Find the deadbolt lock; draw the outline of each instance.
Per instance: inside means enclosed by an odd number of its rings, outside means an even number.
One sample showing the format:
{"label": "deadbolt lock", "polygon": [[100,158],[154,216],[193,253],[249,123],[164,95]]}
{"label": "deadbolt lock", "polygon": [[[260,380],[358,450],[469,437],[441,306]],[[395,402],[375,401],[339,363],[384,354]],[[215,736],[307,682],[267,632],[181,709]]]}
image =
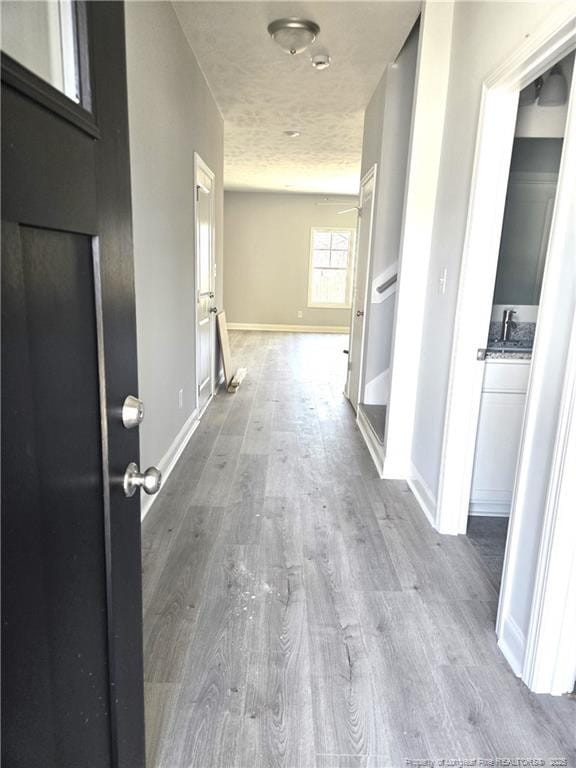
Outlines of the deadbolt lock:
{"label": "deadbolt lock", "polygon": [[130,429],[138,426],[143,421],[144,415],[144,406],[143,402],[134,396],[128,395],[123,403],[122,412],[122,421],[125,428]]}

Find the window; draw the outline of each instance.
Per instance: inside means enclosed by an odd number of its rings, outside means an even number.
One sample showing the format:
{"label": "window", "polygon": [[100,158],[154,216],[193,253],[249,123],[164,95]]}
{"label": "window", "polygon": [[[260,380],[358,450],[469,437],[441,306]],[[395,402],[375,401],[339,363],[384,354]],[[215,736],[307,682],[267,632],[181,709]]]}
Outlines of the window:
{"label": "window", "polygon": [[55,2],[2,2],[2,49],[19,63],[50,84],[77,103],[81,102],[77,54],[78,15],[84,11],[81,7],[70,0],[59,0]]}
{"label": "window", "polygon": [[308,300],[308,307],[349,308],[351,305],[354,229],[328,229],[312,228],[311,243]]}

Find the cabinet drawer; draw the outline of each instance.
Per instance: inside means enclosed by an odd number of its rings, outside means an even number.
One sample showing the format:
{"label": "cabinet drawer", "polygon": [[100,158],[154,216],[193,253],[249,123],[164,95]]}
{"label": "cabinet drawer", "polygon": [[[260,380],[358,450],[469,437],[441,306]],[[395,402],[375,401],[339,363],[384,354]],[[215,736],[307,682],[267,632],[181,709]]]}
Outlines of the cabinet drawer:
{"label": "cabinet drawer", "polygon": [[502,361],[486,362],[484,372],[483,391],[504,392],[511,392],[526,393],[530,369],[531,361],[528,360],[524,361]]}

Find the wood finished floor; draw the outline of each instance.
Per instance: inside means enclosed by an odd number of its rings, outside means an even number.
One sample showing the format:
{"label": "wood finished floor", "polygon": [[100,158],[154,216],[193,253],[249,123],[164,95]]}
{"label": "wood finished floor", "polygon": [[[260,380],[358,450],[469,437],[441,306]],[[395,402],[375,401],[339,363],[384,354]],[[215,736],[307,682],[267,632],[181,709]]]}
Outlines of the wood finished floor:
{"label": "wood finished floor", "polygon": [[476,548],[464,537],[443,537],[432,531],[404,482],[379,481],[343,394],[346,338],[330,335],[234,332],[231,341],[236,364],[248,367],[248,375],[236,395],[221,394],[213,401],[143,526],[145,669],[148,768],[401,768],[407,759],[564,758],[575,767],[576,703],[568,699],[533,695],[511,673],[495,644],[496,586]]}

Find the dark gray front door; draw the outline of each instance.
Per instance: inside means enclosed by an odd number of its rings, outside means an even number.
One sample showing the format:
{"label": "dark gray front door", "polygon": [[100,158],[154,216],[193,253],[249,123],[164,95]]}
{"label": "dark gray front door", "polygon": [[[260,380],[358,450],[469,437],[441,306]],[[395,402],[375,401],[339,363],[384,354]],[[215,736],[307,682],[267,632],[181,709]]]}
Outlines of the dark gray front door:
{"label": "dark gray front door", "polygon": [[144,745],[139,497],[125,498],[121,483],[125,466],[139,458],[138,429],[124,429],[119,412],[127,394],[138,395],[130,200],[123,3],[76,3],[74,32],[79,104],[11,57],[2,55],[2,761],[9,768],[137,768],[144,765]]}

